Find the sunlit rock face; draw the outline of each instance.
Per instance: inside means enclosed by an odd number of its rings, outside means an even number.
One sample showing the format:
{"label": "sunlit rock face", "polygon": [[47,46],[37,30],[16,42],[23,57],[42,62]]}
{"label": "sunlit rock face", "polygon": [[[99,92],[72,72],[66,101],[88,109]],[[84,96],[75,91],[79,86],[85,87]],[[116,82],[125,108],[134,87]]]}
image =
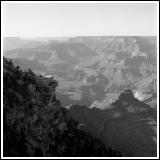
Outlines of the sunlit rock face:
{"label": "sunlit rock face", "polygon": [[134,97],[141,101],[143,101],[144,97],[142,93],[140,91],[136,91],[134,94]]}
{"label": "sunlit rock face", "polygon": [[[124,106],[128,105],[129,102],[131,101],[131,102],[136,99],[142,102],[143,101],[144,101],[152,97],[152,94],[148,94],[141,92],[143,91],[137,90],[132,90],[134,91],[127,89],[126,89],[120,94],[106,94],[106,96],[104,100],[102,101],[95,101],[91,104],[89,108],[97,108],[102,110],[112,108],[111,104],[115,102],[118,99],[120,99],[123,105]],[[131,108],[128,110],[132,110]]]}
{"label": "sunlit rock face", "polygon": [[110,94],[106,94],[105,96],[106,96],[104,100],[100,101],[93,101],[93,103],[89,106],[90,110],[92,108],[97,108],[102,110],[109,109],[111,108],[111,104],[118,99],[119,95],[120,94],[114,93]]}
{"label": "sunlit rock face", "polygon": [[134,92],[134,97],[140,101],[143,101],[148,99],[153,95],[151,94],[146,94],[141,91],[137,90],[135,91]]}

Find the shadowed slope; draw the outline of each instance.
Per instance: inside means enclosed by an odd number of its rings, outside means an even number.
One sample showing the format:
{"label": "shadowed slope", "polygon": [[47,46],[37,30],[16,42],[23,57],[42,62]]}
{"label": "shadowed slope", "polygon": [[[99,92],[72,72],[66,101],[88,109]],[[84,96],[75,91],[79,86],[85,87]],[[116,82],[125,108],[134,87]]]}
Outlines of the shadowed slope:
{"label": "shadowed slope", "polygon": [[84,106],[71,106],[69,109],[73,118],[83,124],[86,124],[89,128],[85,127],[86,130],[91,131],[92,134],[95,135],[108,145],[112,146],[115,149],[119,150],[127,156],[156,156],[156,111],[148,105],[134,98],[132,91],[126,89],[119,97],[119,99],[112,104],[110,109],[100,110],[96,108],[90,109]]}

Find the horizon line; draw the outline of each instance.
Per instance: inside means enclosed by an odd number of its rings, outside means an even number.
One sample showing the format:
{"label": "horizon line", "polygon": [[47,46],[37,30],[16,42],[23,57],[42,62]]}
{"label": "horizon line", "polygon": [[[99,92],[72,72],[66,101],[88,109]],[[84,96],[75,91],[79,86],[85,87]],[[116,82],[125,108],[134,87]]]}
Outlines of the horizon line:
{"label": "horizon line", "polygon": [[73,36],[33,36],[35,37],[29,36],[28,37],[26,36],[21,37],[23,36],[3,36],[3,38],[64,38],[67,37],[65,38],[74,37],[115,37],[113,36],[122,37],[126,37],[124,36],[131,37],[157,37],[157,35],[77,35]]}

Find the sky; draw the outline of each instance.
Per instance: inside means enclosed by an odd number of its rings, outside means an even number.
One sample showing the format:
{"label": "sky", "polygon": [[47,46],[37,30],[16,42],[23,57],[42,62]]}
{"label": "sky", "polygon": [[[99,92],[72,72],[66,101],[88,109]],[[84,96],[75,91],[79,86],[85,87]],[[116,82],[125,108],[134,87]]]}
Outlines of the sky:
{"label": "sky", "polygon": [[48,37],[71,36],[105,36],[110,35],[133,36],[151,36],[156,35],[157,28],[157,8],[156,4],[152,3],[17,3],[6,3],[8,2],[2,4],[3,22],[3,35],[11,37]]}

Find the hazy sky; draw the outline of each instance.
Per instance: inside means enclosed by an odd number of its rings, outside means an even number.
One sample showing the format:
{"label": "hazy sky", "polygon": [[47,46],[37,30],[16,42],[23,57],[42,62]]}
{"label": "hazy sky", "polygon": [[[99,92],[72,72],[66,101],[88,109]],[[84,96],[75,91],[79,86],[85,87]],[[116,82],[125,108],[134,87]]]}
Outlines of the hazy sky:
{"label": "hazy sky", "polygon": [[145,36],[156,35],[157,25],[156,8],[156,4],[150,3],[86,3],[51,3],[3,3],[3,26],[4,30],[3,32],[4,36],[32,37],[62,36],[71,36],[104,35],[143,35]]}

